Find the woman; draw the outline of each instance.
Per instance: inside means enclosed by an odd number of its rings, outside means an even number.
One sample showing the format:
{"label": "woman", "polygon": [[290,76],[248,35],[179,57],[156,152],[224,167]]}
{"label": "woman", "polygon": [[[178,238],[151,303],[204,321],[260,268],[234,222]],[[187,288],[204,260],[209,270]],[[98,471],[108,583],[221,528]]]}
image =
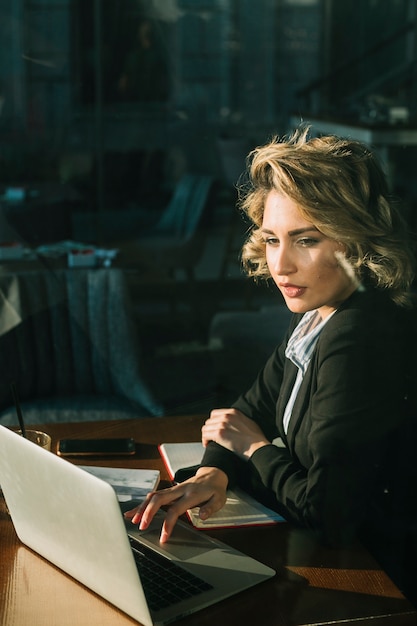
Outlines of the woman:
{"label": "woman", "polygon": [[[388,568],[390,545],[398,561],[398,527],[411,513],[404,502],[404,477],[393,476],[393,451],[400,450],[393,442],[408,426],[406,400],[411,369],[407,357],[411,340],[410,313],[413,274],[412,257],[400,216],[390,204],[385,176],[370,151],[359,143],[334,137],[308,138],[308,129],[298,131],[288,140],[275,140],[250,154],[250,185],[240,204],[254,225],[242,252],[243,264],[254,278],[272,278],[294,315],[284,342],[276,349],[250,389],[229,408],[214,409],[202,429],[202,440],[206,451],[200,467],[183,483],[149,496],[144,504],[127,515],[144,530],[162,505],[169,505],[160,540],[167,541],[179,515],[191,507],[200,505],[200,517],[204,520],[224,505],[227,487],[241,483],[290,522],[318,533],[323,542],[338,545],[359,535],[382,560],[377,549],[383,546]],[[285,445],[280,448],[271,442],[279,436]]]}

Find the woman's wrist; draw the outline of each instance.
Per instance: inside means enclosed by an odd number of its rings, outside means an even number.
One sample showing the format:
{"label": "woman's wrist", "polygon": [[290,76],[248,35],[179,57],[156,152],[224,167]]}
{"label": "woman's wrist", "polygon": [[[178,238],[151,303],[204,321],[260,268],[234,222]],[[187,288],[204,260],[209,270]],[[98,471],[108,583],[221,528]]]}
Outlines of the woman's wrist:
{"label": "woman's wrist", "polygon": [[270,441],[264,440],[266,441],[262,441],[251,444],[248,448],[244,455],[248,459],[250,459],[255,452],[261,448],[265,446],[270,445]]}
{"label": "woman's wrist", "polygon": [[228,477],[226,473],[222,470],[216,467],[206,466],[200,466],[195,475],[198,477],[202,477],[209,478],[216,481],[221,488],[227,489],[228,483]]}

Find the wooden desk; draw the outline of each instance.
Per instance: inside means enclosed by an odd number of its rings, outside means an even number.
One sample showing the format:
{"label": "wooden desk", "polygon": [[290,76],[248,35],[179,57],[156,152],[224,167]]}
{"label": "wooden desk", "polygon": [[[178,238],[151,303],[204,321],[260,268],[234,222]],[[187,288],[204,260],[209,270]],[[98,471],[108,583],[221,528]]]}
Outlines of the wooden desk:
{"label": "wooden desk", "polygon": [[[271,527],[210,531],[213,535],[260,560],[277,570],[277,576],[269,581],[178,622],[185,625],[209,626],[218,625],[295,626],[321,624],[352,624],[364,626],[409,626],[417,624],[417,612],[359,544],[345,550],[330,550],[318,545],[308,532],[297,530],[284,523]],[[5,626],[85,626],[127,626],[135,622],[18,542],[2,497],[0,503],[0,533],[1,549],[0,572],[0,625]],[[42,427],[52,435],[54,451],[60,437],[114,437],[133,436],[137,443],[136,456],[108,460],[90,459],[87,463],[128,467],[158,468],[164,481],[168,478],[157,449],[157,443],[199,440],[203,416],[186,416],[166,418],[73,424],[52,424]]]}

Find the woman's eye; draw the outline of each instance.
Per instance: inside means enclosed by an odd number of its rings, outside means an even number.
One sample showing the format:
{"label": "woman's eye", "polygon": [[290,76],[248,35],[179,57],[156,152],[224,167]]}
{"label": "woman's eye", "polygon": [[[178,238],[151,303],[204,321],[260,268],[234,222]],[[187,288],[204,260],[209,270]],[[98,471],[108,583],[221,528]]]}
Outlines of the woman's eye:
{"label": "woman's eye", "polygon": [[279,244],[279,240],[277,238],[271,237],[267,237],[269,238],[264,239],[264,243],[268,246],[276,246]]}
{"label": "woman's eye", "polygon": [[314,238],[306,237],[298,240],[298,244],[302,246],[303,247],[311,247],[317,244],[318,242],[318,240]]}

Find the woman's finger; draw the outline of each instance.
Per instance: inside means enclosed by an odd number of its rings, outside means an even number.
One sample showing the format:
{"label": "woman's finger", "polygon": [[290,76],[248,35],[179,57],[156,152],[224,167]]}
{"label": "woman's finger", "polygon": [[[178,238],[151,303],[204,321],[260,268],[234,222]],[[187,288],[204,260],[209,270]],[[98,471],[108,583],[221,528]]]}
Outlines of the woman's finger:
{"label": "woman's finger", "polygon": [[221,497],[216,491],[207,501],[203,502],[200,500],[197,504],[190,494],[190,501],[188,504],[184,503],[185,509],[184,511],[182,502],[179,508],[180,500],[173,504],[168,508],[161,532],[160,541],[163,543],[168,540],[181,514],[185,513],[186,510],[198,506],[200,507],[199,514],[200,519],[205,520],[223,507],[226,501],[226,492]]}
{"label": "woman's finger", "polygon": [[153,497],[156,492],[153,491],[148,493],[145,498],[143,502],[134,508],[125,512],[124,517],[132,520],[132,522],[136,524],[140,521],[143,511],[146,507],[151,498]]}

